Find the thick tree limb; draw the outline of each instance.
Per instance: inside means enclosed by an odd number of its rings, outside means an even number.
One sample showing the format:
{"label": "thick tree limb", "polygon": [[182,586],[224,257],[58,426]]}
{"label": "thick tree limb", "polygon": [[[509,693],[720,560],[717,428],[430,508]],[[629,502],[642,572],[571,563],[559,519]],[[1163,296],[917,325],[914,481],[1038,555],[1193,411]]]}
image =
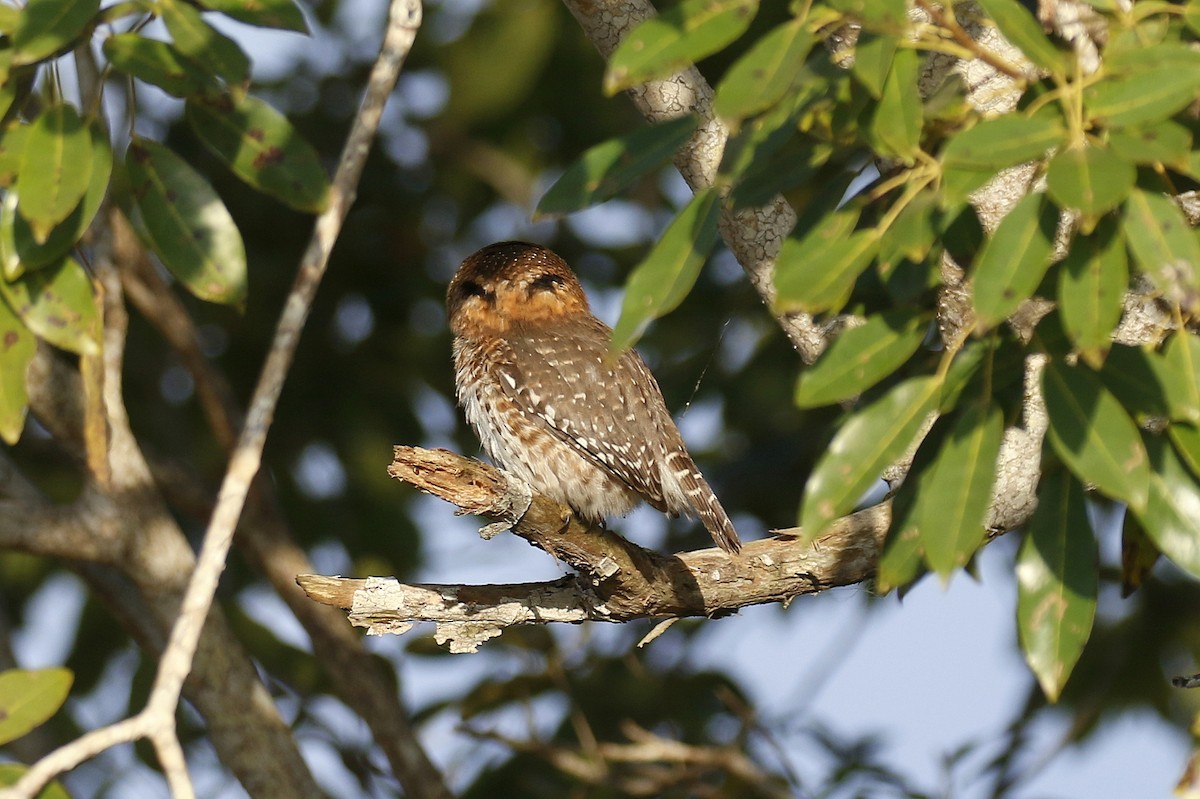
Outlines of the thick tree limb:
{"label": "thick tree limb", "polygon": [[584,524],[564,506],[535,494],[525,508],[520,487],[503,471],[445,450],[396,447],[391,475],[458,506],[463,512],[511,522],[512,531],[579,572],[552,582],[485,586],[403,585],[389,579],[353,580],[302,575],[297,580],[314,600],[351,611],[350,621],[375,633],[406,631],[413,621],[437,621],[439,639],[450,642],[452,651],[475,651],[478,645],[512,624],[596,621],[622,622],[640,618],[724,615],[750,605],[777,602],[866,579],[872,575],[890,516],[890,503],[884,503],[839,520],[814,546],[800,547],[792,533],[749,543],[736,558],[715,548],[667,556],[638,546],[608,530]]}

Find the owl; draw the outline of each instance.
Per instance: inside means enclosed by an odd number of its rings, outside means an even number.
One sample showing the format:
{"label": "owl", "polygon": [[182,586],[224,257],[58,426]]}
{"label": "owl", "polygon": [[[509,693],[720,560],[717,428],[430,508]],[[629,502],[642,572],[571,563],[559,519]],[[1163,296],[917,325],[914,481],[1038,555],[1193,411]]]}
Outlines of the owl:
{"label": "owl", "polygon": [[665,404],[657,383],[638,354],[631,350],[614,356],[609,350],[612,331],[591,313],[585,293],[571,269],[559,256],[542,246],[521,242],[500,242],[477,251],[463,262],[448,287],[447,308],[453,343],[457,399],[491,459],[539,493],[568,506],[583,519],[598,523],[610,516],[624,515],[642,500],[668,514],[698,516],[717,544],[728,553],[738,553],[741,544],[729,517],[690,456]]}

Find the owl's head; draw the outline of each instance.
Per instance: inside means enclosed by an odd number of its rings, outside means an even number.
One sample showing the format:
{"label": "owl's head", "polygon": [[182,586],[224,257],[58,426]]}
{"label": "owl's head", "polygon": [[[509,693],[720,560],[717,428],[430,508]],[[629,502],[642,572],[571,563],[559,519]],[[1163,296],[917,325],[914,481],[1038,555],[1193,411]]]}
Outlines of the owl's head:
{"label": "owl's head", "polygon": [[531,243],[508,241],[490,245],[479,250],[463,261],[448,288],[447,307],[450,328],[456,336],[496,335],[516,326],[550,323],[575,315],[590,313],[586,296],[577,278],[563,259],[549,249]]}

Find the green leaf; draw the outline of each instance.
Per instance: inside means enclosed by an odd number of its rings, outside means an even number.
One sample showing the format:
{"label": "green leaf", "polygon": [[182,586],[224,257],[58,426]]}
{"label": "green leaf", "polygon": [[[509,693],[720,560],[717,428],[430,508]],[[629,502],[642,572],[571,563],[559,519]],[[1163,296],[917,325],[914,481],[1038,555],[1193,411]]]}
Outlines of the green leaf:
{"label": "green leaf", "polygon": [[979,325],[990,327],[1003,321],[1036,290],[1050,263],[1058,221],[1058,211],[1041,193],[1023,197],[1003,219],[991,237],[985,242],[975,267],[972,291]]}
{"label": "green leaf", "polygon": [[168,148],[146,139],[134,138],[126,152],[125,163],[131,191],[141,223],[140,231],[168,269],[198,298],[241,307],[246,297],[246,258],[242,239],[235,223],[218,196],[205,179]]}
{"label": "green leaf", "polygon": [[927,190],[917,195],[901,209],[895,220],[883,234],[879,259],[881,264],[893,265],[903,258],[917,263],[924,261],[937,241],[939,232],[935,225],[937,198],[934,192]]}
{"label": "green leaf", "polygon": [[902,0],[829,0],[829,4],[832,8],[854,16],[868,28],[889,30],[894,32],[897,27],[906,25],[906,3]]}
{"label": "green leaf", "polygon": [[910,160],[919,149],[923,118],[923,105],[918,89],[920,57],[915,50],[904,48],[896,53],[884,87],[882,96],[871,121],[871,133],[880,154]]}
{"label": "green leaf", "polygon": [[1162,352],[1160,379],[1167,397],[1169,415],[1172,420],[1195,423],[1200,421],[1200,338],[1195,334],[1185,331],[1175,331],[1168,340]]}
{"label": "green leaf", "polygon": [[74,46],[89,23],[99,10],[100,0],[29,0],[18,17],[12,36],[13,55],[12,66],[31,64],[66,51]]}
{"label": "green leaf", "polygon": [[724,150],[719,170],[721,176],[736,178],[771,157],[784,146],[797,138],[797,123],[808,100],[816,96],[814,85],[820,86],[824,83],[806,68],[801,84],[790,102],[781,103],[745,123],[729,140]]}
{"label": "green leaf", "polygon": [[916,377],[900,383],[879,399],[853,414],[838,431],[807,482],[800,512],[801,546],[815,542],[830,522],[850,511],[887,466],[899,458],[910,445],[928,416],[937,406],[941,384],[935,377]]}
{"label": "green leaf", "polygon": [[70,215],[87,191],[91,174],[93,148],[87,126],[71,105],[57,104],[47,108],[28,128],[18,181],[20,200],[18,211],[29,223],[37,242],[43,243],[52,229]]}
{"label": "green leaf", "polygon": [[805,29],[803,20],[796,19],[772,29],[730,67],[716,89],[714,110],[719,117],[729,122],[736,122],[773,106],[787,94],[803,70],[805,60],[815,41],[813,36]]}
{"label": "green leaf", "polygon": [[1048,363],[1041,378],[1049,418],[1048,437],[1055,451],[1080,479],[1093,484],[1110,497],[1124,501],[1136,510],[1144,508],[1147,500],[1149,468],[1146,452],[1135,424],[1121,405],[1092,372],[1083,367],[1069,367],[1056,361]]}
{"label": "green leaf", "polygon": [[49,668],[37,670],[12,669],[0,672],[0,746],[23,736],[52,717],[65,702],[73,681],[73,673],[65,668]]}
{"label": "green leaf", "polygon": [[884,85],[891,70],[892,61],[898,46],[898,40],[895,36],[875,34],[865,30],[860,33],[855,46],[855,58],[850,71],[863,87],[877,100],[882,97]]}
{"label": "green leaf", "polygon": [[608,96],[669,73],[722,49],[744,33],[757,12],[758,0],[685,0],[657,16],[647,19],[632,30],[618,46],[610,58],[604,81],[604,89]]}
{"label": "green leaf", "polygon": [[0,295],[33,333],[51,344],[75,353],[90,355],[99,353],[99,317],[90,279],[80,264],[68,256],[57,264],[26,274],[14,281],[0,280]]}
{"label": "green leaf", "polygon": [[1176,452],[1196,478],[1200,480],[1200,426],[1186,423],[1172,423],[1167,428],[1167,432]]}
{"label": "green leaf", "polygon": [[1099,369],[1112,344],[1111,337],[1122,315],[1124,295],[1129,279],[1124,237],[1115,220],[1105,216],[1090,235],[1076,238],[1071,244],[1059,273],[1058,292],[1059,311],[1066,331],[1086,362],[1095,369]]}
{"label": "green leaf", "polygon": [[1125,512],[1122,524],[1122,570],[1122,598],[1130,597],[1142,584],[1162,554],[1148,537],[1134,514]]}
{"label": "green leaf", "polygon": [[17,211],[19,204],[19,192],[11,189],[0,202],[0,272],[5,279],[14,280],[26,271],[56,263],[76,245],[92,223],[106,195],[112,171],[112,155],[107,134],[94,124],[88,126],[92,147],[91,172],[87,189],[81,201],[66,219],[52,230],[44,242],[39,244],[29,224]]}
{"label": "green leaf", "polygon": [[1146,348],[1113,344],[1098,375],[1105,385],[1131,413],[1140,416],[1153,416],[1164,417],[1168,416],[1166,390],[1160,382],[1165,370],[1162,365],[1163,357],[1161,353]]}
{"label": "green leaf", "polygon": [[918,531],[911,527],[901,531],[894,522],[885,540],[876,575],[876,591],[882,595],[909,584],[921,575],[923,566],[923,552]]}
{"label": "green leaf", "polygon": [[1018,584],[1018,628],[1021,647],[1047,698],[1052,702],[1057,701],[1091,633],[1096,608],[1098,556],[1096,541],[1088,522],[1082,486],[1065,470],[1060,469],[1043,476],[1039,489],[1038,504],[1019,554],[1016,569]]}
{"label": "green leaf", "polygon": [[627,284],[620,317],[614,329],[612,351],[621,351],[631,347],[644,331],[649,322],[666,314],[678,306],[690,291],[707,256],[716,242],[720,200],[718,190],[713,187],[698,192],[669,226],[653,249],[631,274]]}
{"label": "green leaf", "polygon": [[1024,53],[1026,57],[1036,65],[1056,75],[1065,75],[1068,69],[1068,60],[1065,54],[1056,47],[1042,29],[1041,25],[1028,10],[1015,0],[979,0],[979,5],[994,22],[1005,38]]}
{"label": "green leaf", "polygon": [[106,38],[103,48],[104,53],[115,69],[159,87],[169,94],[178,97],[186,97],[220,89],[219,83],[197,63],[170,44],[132,33],[123,33]]}
{"label": "green leaf", "polygon": [[[1114,128],[1160,122],[1188,106],[1200,93],[1200,67],[1182,68],[1172,63],[1164,63],[1157,67],[1140,69],[1124,75],[1106,78],[1084,89],[1084,109],[1093,122]],[[1152,55],[1159,56],[1158,48],[1153,48]]]}
{"label": "green leaf", "polygon": [[1168,442],[1159,436],[1146,436],[1145,443],[1151,466],[1149,485],[1149,500],[1144,508],[1135,512],[1147,535],[1164,555],[1194,577],[1200,577],[1200,487]]}
{"label": "green leaf", "polygon": [[729,196],[729,203],[734,210],[760,206],[769,203],[779,193],[808,183],[829,160],[835,151],[834,145],[807,137],[794,136],[782,148],[761,158],[754,159],[748,168],[741,173]]}
{"label": "green leaf", "polygon": [[8,187],[15,181],[19,174],[22,161],[24,157],[25,143],[27,139],[29,126],[15,123],[4,129],[0,139],[0,187]]}
{"label": "green leaf", "polygon": [[950,139],[941,153],[944,169],[963,169],[987,172],[989,176],[994,175],[997,170],[1041,158],[1051,149],[1061,144],[1065,134],[1061,118],[1057,113],[1043,113],[1028,117],[1016,113],[984,121]]}
{"label": "green leaf", "polygon": [[[28,767],[14,763],[2,763],[0,767],[0,787],[8,787],[16,784],[19,779],[28,771]],[[49,783],[36,795],[34,799],[71,799],[70,795],[58,780],[54,780]]]}
{"label": "green leaf", "polygon": [[1047,171],[1047,191],[1061,208],[1079,210],[1084,216],[1095,217],[1116,207],[1127,198],[1136,181],[1136,169],[1134,164],[1118,155],[1107,147],[1091,145],[1081,149],[1072,148],[1061,151],[1050,161]]}
{"label": "green leaf", "polygon": [[999,406],[989,402],[971,402],[958,416],[929,468],[923,472],[915,491],[915,505],[910,516],[918,532],[928,565],[945,580],[956,569],[964,566],[984,540],[984,520],[989,507],[995,478],[996,464],[1004,429],[1003,414]]}
{"label": "green leaf", "polygon": [[199,10],[181,0],[161,0],[159,6],[162,18],[178,50],[231,84],[238,85],[248,82],[250,75],[250,60],[236,42],[218,31],[204,20]]}
{"label": "green leaf", "polygon": [[1190,0],[1184,5],[1183,18],[1186,25],[1193,33],[1200,34],[1200,3],[1196,0]]}
{"label": "green leaf", "polygon": [[958,167],[944,167],[940,186],[941,190],[941,206],[946,209],[953,209],[968,201],[971,196],[996,176],[996,170],[984,168]]}
{"label": "green leaf", "polygon": [[293,0],[203,0],[201,5],[207,9],[220,12],[234,19],[250,25],[294,31],[300,33],[308,33],[309,29],[303,14]]}
{"label": "green leaf", "polygon": [[994,337],[989,342],[980,341],[968,342],[953,358],[945,377],[939,407],[940,413],[948,413],[955,408],[963,392],[975,379],[986,361],[989,365],[989,372],[995,369],[998,360],[1003,367],[1003,360],[997,358],[996,343]]}
{"label": "green leaf", "polygon": [[210,150],[225,162],[234,173],[250,186],[298,210],[315,213],[322,211],[328,201],[329,182],[316,151],[294,129],[285,117],[263,101],[246,95],[238,100],[211,100],[207,98],[192,98],[186,104],[186,117],[193,131]]}
{"label": "green leaf", "polygon": [[796,238],[796,231],[784,241],[776,261],[775,280],[777,290],[776,309],[783,311],[801,311],[813,313],[840,308],[846,301],[858,276],[869,264],[879,248],[880,236],[876,230],[853,232],[861,210],[852,204],[818,218],[811,227],[804,227],[804,219],[795,228],[806,232],[800,237]]}
{"label": "green leaf", "polygon": [[804,244],[788,247],[792,239],[786,239],[776,264],[777,308],[785,312],[796,311],[815,313],[840,310],[847,300],[859,275],[865,270],[878,251],[879,235],[874,229],[853,233],[846,239],[833,242],[813,258],[801,261],[797,253]]}
{"label": "green leaf", "polygon": [[27,410],[26,369],[36,351],[36,339],[4,301],[0,298],[0,438],[10,445],[16,444],[23,430]]}
{"label": "green leaf", "polygon": [[1126,239],[1135,261],[1160,287],[1174,286],[1179,269],[1194,270],[1200,262],[1200,245],[1180,210],[1171,199],[1161,194],[1134,189],[1126,203],[1122,221]]}
{"label": "green leaf", "polygon": [[668,162],[679,148],[690,139],[696,127],[697,119],[693,114],[636,130],[630,134],[609,140],[588,149],[575,163],[570,166],[541,199],[537,208],[537,215],[568,213],[600,203],[626,190],[648,173]]}
{"label": "green leaf", "polygon": [[917,350],[925,336],[929,323],[927,315],[906,309],[895,309],[869,317],[863,325],[848,330],[834,340],[817,361],[800,375],[796,391],[796,404],[803,408],[818,407],[855,396],[891,374]]}
{"label": "green leaf", "polygon": [[1162,164],[1186,169],[1192,145],[1192,133],[1183,125],[1170,119],[1145,126],[1129,127],[1111,131],[1108,137],[1108,143],[1116,154],[1129,161],[1140,164]]}

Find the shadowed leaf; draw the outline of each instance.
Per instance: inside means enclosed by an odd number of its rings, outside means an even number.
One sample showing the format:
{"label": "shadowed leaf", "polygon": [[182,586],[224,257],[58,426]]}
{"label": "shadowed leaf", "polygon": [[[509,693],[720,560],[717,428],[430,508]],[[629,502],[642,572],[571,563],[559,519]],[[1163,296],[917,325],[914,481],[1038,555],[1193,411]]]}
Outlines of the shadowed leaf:
{"label": "shadowed leaf", "polygon": [[1111,346],[1112,333],[1121,318],[1124,295],[1129,279],[1124,236],[1114,219],[1105,217],[1089,236],[1078,237],[1072,242],[1058,275],[1058,300],[1064,328],[1087,363],[1095,369],[1100,367]]}
{"label": "shadowed leaf", "polygon": [[52,229],[66,218],[77,206],[88,188],[92,167],[92,141],[87,127],[73,107],[63,104],[56,104],[46,109],[27,129],[17,185],[20,197],[18,211],[28,222],[37,242],[44,243]]}
{"label": "shadowed leaf", "polygon": [[169,270],[196,296],[210,301],[241,306],[246,296],[246,257],[240,233],[224,205],[205,179],[170,150],[154,142],[139,138],[132,141],[124,159],[132,196],[141,224],[135,225]]}
{"label": "shadowed leaf", "polygon": [[27,395],[25,379],[26,368],[36,352],[36,339],[4,301],[0,299],[0,438],[10,445],[17,443],[23,429],[27,408]]}
{"label": "shadowed leaf", "polygon": [[56,346],[75,353],[91,355],[99,352],[99,317],[90,279],[80,264],[69,256],[56,264],[26,274],[14,281],[0,280],[0,293],[29,329],[39,337]]}
{"label": "shadowed leaf", "polygon": [[1136,509],[1146,507],[1149,469],[1146,453],[1136,427],[1123,407],[1092,372],[1084,367],[1069,367],[1056,361],[1048,363],[1041,378],[1049,420],[1048,437],[1056,452],[1080,479],[1094,484],[1108,496],[1124,501]]}
{"label": "shadowed leaf", "polygon": [[18,16],[12,35],[13,57],[12,66],[34,63],[69,49],[99,10],[100,0],[30,0]]}
{"label": "shadowed leaf", "polygon": [[1151,466],[1149,481],[1149,500],[1142,511],[1135,511],[1144,530],[1160,551],[1178,566],[1195,577],[1200,577],[1200,485],[1168,441],[1161,436],[1146,436],[1145,443]]}
{"label": "shadowed leaf", "polygon": [[676,308],[689,293],[718,236],[717,225],[720,203],[718,189],[710,188],[697,193],[690,202],[677,216],[645,259],[635,268],[627,282],[620,318],[614,328],[612,350],[621,351],[630,347],[638,340],[648,323]]}
{"label": "shadowed leaf", "polygon": [[73,673],[65,668],[49,668],[36,670],[14,669],[0,672],[0,746],[23,736],[52,717],[65,702],[73,681]]}
{"label": "shadowed leaf", "polygon": [[288,30],[303,33],[309,32],[307,23],[302,12],[293,0],[204,0],[201,4],[205,8],[223,13],[232,18],[250,25]]}
{"label": "shadowed leaf", "polygon": [[1036,290],[1050,263],[1058,218],[1057,209],[1041,194],[1031,194],[1021,199],[1005,217],[984,245],[975,268],[972,295],[980,326],[994,326],[1005,319]]}
{"label": "shadowed leaf", "polygon": [[575,163],[570,166],[541,199],[537,208],[537,215],[569,213],[604,201],[626,190],[649,172],[669,161],[676,151],[693,136],[697,120],[692,114],[637,130],[631,134],[607,141],[588,149]]}
{"label": "shadowed leaf", "polygon": [[685,0],[660,14],[645,20],[625,37],[610,58],[604,81],[604,90],[609,95],[671,72],[717,51],[736,39],[748,28],[758,9],[758,0]]}
{"label": "shadowed leaf", "polygon": [[1090,636],[1095,614],[1098,585],[1096,541],[1087,518],[1083,488],[1067,470],[1059,469],[1043,476],[1039,486],[1038,504],[1019,554],[1016,569],[1018,585],[1018,629],[1022,649],[1047,698],[1052,702],[1057,700]]}
{"label": "shadowed leaf", "polygon": [[892,373],[917,350],[925,336],[929,321],[928,315],[899,309],[868,317],[864,325],[850,329],[834,340],[817,361],[803,372],[797,384],[796,404],[803,408],[825,405],[855,396]]}
{"label": "shadowed leaf", "polygon": [[803,20],[795,19],[773,29],[763,37],[729,69],[716,88],[714,109],[718,116],[728,121],[738,121],[769,108],[785,96],[803,70],[805,60],[815,41],[813,36],[805,29]]}
{"label": "shadowed leaf", "polygon": [[920,377],[910,379],[894,387],[884,396],[853,414],[837,433],[811,475],[806,486],[800,512],[800,524],[803,528],[802,543],[817,541],[827,524],[850,511],[887,466],[896,460],[911,443],[927,417],[937,406],[941,383],[934,377]]}
{"label": "shadowed leaf", "polygon": [[315,213],[322,211],[328,200],[329,181],[315,150],[302,139],[285,117],[262,100],[247,96],[236,100],[193,98],[186,104],[186,118],[193,131],[208,148],[226,163],[233,172],[250,186],[298,210]]}

